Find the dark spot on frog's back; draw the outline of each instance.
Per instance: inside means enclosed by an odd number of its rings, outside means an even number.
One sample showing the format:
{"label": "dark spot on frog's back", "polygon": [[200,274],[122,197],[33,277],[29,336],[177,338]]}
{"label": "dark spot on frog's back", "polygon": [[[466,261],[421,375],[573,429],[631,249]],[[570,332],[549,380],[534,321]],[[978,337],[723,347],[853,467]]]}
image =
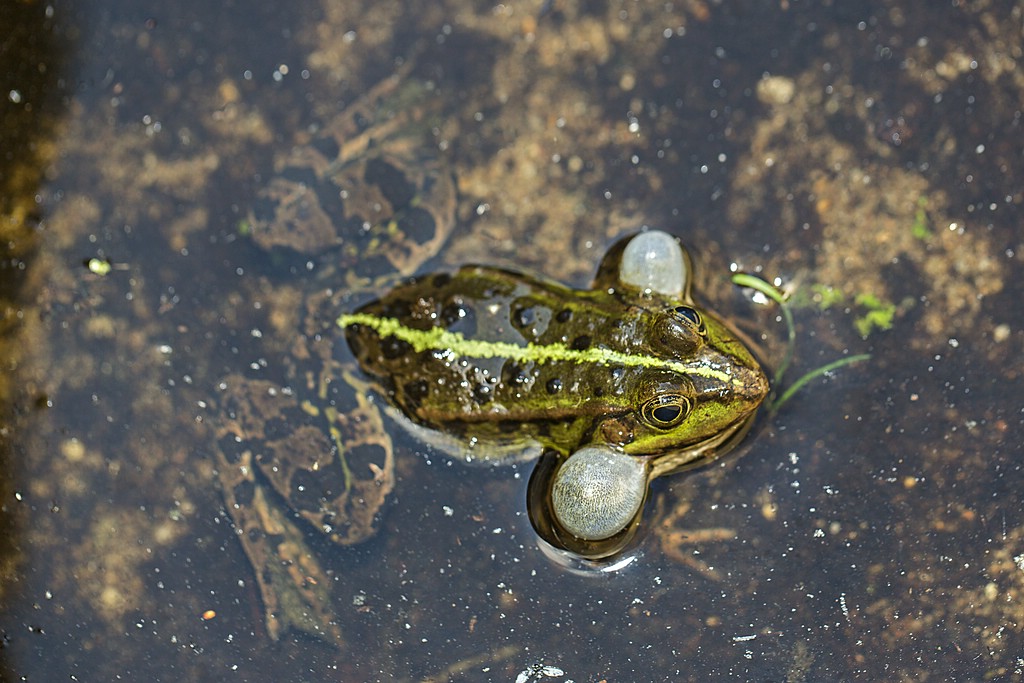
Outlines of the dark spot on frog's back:
{"label": "dark spot on frog's back", "polygon": [[460,297],[447,301],[442,307],[439,316],[441,324],[446,328],[449,328],[463,319],[469,313]]}
{"label": "dark spot on frog's back", "polygon": [[573,340],[570,347],[574,350],[581,351],[588,349],[592,344],[592,338],[588,335],[580,335]]}
{"label": "dark spot on frog's back", "polygon": [[494,397],[492,387],[487,384],[481,383],[474,386],[472,393],[474,399],[479,405],[483,405],[492,401]]}
{"label": "dark spot on frog's back", "polygon": [[388,336],[381,339],[380,346],[382,356],[389,361],[398,359],[406,356],[412,353],[413,347],[407,342],[392,336]]}
{"label": "dark spot on frog's back", "polygon": [[409,408],[415,408],[430,394],[430,383],[426,380],[420,379],[407,382],[403,387],[405,402]]}
{"label": "dark spot on frog's back", "polygon": [[409,316],[411,309],[411,303],[406,299],[399,296],[389,296],[360,309],[360,311],[384,318],[391,318],[399,320],[404,320]]}
{"label": "dark spot on frog's back", "polygon": [[452,299],[441,308],[439,319],[440,323],[447,329],[453,332],[457,332],[468,338],[476,337],[477,327],[477,321],[475,312],[473,308],[460,299]]}
{"label": "dark spot on frog's back", "polygon": [[512,311],[511,318],[514,325],[521,330],[531,326],[537,322],[537,315],[535,309],[532,305],[516,305]]}
{"label": "dark spot on frog's back", "polygon": [[509,319],[513,326],[525,340],[530,341],[536,340],[546,333],[549,329],[554,313],[545,301],[529,296],[524,296],[513,301],[509,308]]}
{"label": "dark spot on frog's back", "polygon": [[366,355],[366,347],[362,340],[365,333],[365,329],[362,325],[356,324],[346,326],[345,333],[346,340],[353,355],[358,359],[363,359]]}
{"label": "dark spot on frog's back", "polygon": [[512,361],[506,361],[501,370],[501,383],[507,385],[526,385],[533,379],[523,366],[516,362]]}

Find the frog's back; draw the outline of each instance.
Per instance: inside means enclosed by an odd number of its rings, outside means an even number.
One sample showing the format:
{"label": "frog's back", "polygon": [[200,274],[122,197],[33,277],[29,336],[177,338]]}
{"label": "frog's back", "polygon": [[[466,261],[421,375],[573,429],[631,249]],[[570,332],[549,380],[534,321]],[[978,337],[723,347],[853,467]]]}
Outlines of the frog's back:
{"label": "frog's back", "polygon": [[376,378],[389,402],[411,422],[470,445],[481,444],[501,454],[526,441],[568,454],[589,443],[601,443],[628,453],[649,456],[692,448],[745,421],[767,391],[759,366],[712,315],[698,311],[688,303],[597,282],[592,290],[576,290],[548,280],[494,268],[466,267],[452,274],[436,274],[414,279],[339,320],[362,371]]}
{"label": "frog's back", "polygon": [[636,334],[628,328],[639,321],[639,311],[606,292],[575,290],[547,280],[494,268],[467,266],[454,273],[434,274],[411,280],[348,317],[345,334],[362,369],[380,381],[392,402],[409,418],[425,427],[484,440],[511,440],[529,436],[545,442],[579,439],[568,434],[581,422],[592,423],[596,416],[620,409],[621,398],[616,399],[616,378],[625,387],[638,369],[581,362],[580,355],[611,348],[627,352]]}

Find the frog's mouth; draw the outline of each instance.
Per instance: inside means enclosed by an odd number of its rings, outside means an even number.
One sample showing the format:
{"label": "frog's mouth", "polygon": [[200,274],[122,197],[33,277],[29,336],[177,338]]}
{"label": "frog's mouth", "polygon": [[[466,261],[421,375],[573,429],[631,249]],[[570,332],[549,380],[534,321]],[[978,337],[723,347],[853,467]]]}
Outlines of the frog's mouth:
{"label": "frog's mouth", "polygon": [[685,458],[681,461],[669,455],[654,459],[651,464],[650,479],[701,467],[710,463],[729,452],[744,439],[754,423],[757,413],[756,409],[738,420],[733,424],[695,447],[688,447],[685,451]]}

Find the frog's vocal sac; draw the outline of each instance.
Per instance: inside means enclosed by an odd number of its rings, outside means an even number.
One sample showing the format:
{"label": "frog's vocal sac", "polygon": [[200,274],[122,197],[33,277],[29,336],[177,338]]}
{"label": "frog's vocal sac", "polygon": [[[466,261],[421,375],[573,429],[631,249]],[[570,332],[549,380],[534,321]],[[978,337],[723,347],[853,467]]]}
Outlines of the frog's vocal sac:
{"label": "frog's vocal sac", "polygon": [[729,326],[692,300],[692,260],[677,239],[661,231],[646,231],[621,240],[605,255],[591,288],[579,291],[549,280],[495,268],[468,265],[451,274],[434,274],[414,278],[338,320],[361,370],[375,381],[402,423],[420,437],[457,458],[493,462],[540,458],[531,478],[528,495],[530,517],[537,532],[547,543],[593,561],[621,553],[637,530],[650,482],[657,477],[699,465],[726,452],[742,438],[768,390],[768,381],[749,349]]}

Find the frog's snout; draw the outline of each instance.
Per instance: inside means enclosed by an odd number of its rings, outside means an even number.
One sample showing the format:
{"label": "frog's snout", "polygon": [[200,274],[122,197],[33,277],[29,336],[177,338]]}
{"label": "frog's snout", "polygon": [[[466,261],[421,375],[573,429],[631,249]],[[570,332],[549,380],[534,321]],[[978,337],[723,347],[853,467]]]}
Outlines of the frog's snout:
{"label": "frog's snout", "polygon": [[734,392],[743,400],[758,406],[770,392],[770,384],[765,372],[756,364],[752,366],[737,366],[733,373],[733,380]]}

